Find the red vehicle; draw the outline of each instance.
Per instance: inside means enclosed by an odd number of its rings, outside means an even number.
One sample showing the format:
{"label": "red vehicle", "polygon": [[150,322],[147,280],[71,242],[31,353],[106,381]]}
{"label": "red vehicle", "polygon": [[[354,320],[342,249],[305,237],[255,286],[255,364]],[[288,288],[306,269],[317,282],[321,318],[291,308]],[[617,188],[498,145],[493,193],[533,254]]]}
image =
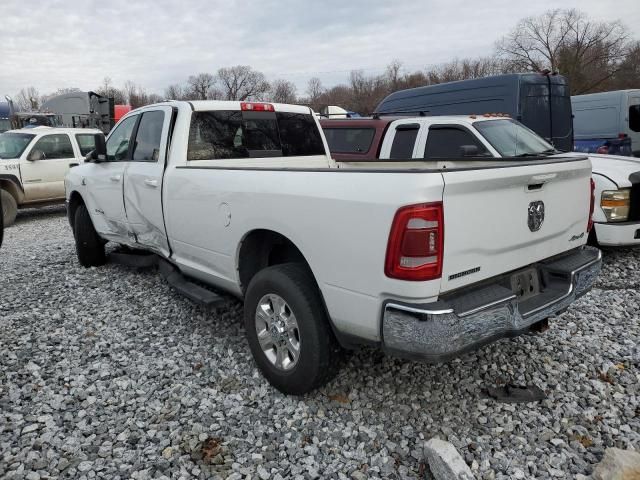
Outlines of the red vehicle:
{"label": "red vehicle", "polygon": [[122,117],[132,110],[132,107],[129,105],[114,105],[114,124],[118,122]]}
{"label": "red vehicle", "polygon": [[336,161],[371,160],[379,159],[380,149],[384,137],[390,123],[403,117],[393,116],[395,117],[375,118],[333,119],[319,120],[327,141],[332,156]]}

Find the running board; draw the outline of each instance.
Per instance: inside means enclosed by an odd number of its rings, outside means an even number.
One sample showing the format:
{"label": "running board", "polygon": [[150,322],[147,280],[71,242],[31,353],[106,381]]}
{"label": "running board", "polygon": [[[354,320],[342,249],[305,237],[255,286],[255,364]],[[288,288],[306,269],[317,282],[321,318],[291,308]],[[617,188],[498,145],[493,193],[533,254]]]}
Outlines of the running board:
{"label": "running board", "polygon": [[188,298],[197,304],[206,308],[214,308],[219,306],[225,302],[224,298],[216,293],[208,289],[189,281],[179,270],[170,263],[160,258],[158,264],[160,273],[165,279],[174,289]]}
{"label": "running board", "polygon": [[109,253],[108,257],[111,262],[121,265],[142,269],[154,267],[158,265],[158,258],[155,254],[144,252],[145,253],[140,253],[133,251],[114,251]]}

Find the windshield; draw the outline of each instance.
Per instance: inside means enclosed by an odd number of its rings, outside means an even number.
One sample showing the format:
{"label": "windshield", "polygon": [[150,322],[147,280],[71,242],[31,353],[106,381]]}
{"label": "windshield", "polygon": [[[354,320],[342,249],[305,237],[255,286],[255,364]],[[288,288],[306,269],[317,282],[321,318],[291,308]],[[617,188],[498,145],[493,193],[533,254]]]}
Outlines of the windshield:
{"label": "windshield", "polygon": [[31,134],[17,133],[7,133],[9,132],[0,134],[0,159],[10,159],[19,158],[31,141],[36,136]]}
{"label": "windshield", "polygon": [[502,119],[498,120],[480,121],[474,123],[474,126],[499,153],[504,157],[533,156],[557,153],[553,146],[527,127],[511,119]]}
{"label": "windshield", "polygon": [[12,129],[11,128],[10,120],[8,119],[0,119],[0,133],[5,132],[8,130]]}

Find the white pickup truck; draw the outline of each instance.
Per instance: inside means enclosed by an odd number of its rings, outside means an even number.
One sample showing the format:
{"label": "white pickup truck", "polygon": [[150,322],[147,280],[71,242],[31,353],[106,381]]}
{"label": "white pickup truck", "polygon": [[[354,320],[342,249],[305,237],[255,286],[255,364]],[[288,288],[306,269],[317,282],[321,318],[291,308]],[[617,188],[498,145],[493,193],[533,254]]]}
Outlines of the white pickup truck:
{"label": "white pickup truck", "polygon": [[[107,240],[130,248],[154,253],[167,280],[177,289],[204,304],[215,304],[216,295],[201,285],[223,290],[244,299],[244,319],[249,345],[258,367],[274,386],[285,393],[300,394],[325,384],[339,368],[342,349],[364,344],[376,345],[388,352],[433,362],[447,359],[500,338],[525,333],[561,311],[590,289],[600,268],[601,257],[598,249],[585,246],[592,202],[591,165],[585,157],[469,159],[451,159],[442,165],[422,159],[429,132],[428,118],[395,121],[382,152],[405,152],[410,132],[420,144],[402,159],[381,163],[333,161],[315,115],[308,107],[263,103],[197,101],[164,103],[138,109],[123,117],[104,143],[99,136],[87,163],[71,170],[66,178],[68,214],[74,233],[79,262],[86,267],[104,264]],[[476,132],[477,122],[466,119],[463,126]]]}
{"label": "white pickup truck", "polygon": [[64,178],[69,169],[83,162],[85,155],[95,147],[94,139],[99,130],[66,128],[37,127],[8,131],[0,134],[0,195],[5,226],[14,224],[18,208],[39,206],[63,203],[65,198]]}
{"label": "white pickup truck", "polygon": [[593,216],[594,228],[591,233],[591,240],[601,246],[640,246],[640,159],[632,157],[596,154],[588,154],[593,166],[593,178],[595,182],[595,191],[596,205]]}

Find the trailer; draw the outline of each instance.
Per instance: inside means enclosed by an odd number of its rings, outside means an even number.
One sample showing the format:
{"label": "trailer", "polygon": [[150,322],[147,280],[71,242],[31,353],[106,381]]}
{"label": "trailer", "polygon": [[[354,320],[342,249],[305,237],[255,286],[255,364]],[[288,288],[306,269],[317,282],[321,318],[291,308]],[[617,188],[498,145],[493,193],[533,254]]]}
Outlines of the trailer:
{"label": "trailer", "polygon": [[110,131],[114,124],[114,99],[100,95],[91,91],[84,92],[80,91],[59,95],[44,102],[41,108],[41,110],[61,115],[62,126],[74,128],[98,128],[106,134]]}

